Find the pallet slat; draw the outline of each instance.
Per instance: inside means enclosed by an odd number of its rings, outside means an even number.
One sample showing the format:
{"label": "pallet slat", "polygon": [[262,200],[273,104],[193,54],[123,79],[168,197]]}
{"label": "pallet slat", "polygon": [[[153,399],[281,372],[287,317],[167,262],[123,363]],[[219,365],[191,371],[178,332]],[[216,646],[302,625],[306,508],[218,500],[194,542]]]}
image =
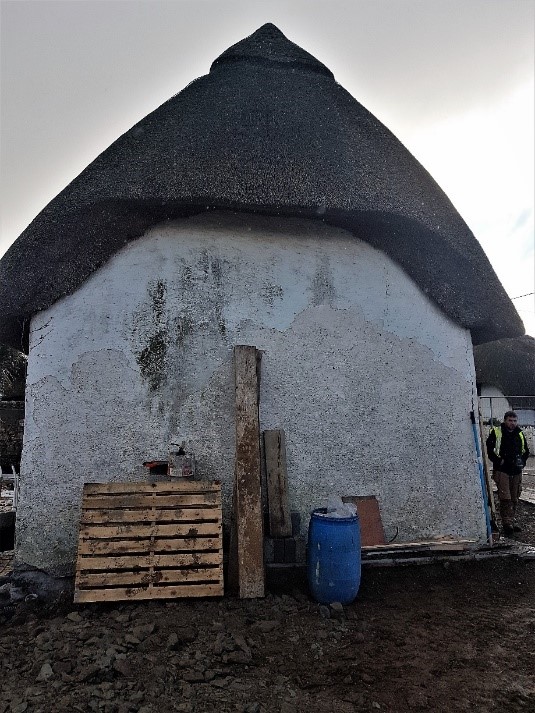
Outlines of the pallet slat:
{"label": "pallet slat", "polygon": [[140,555],[113,555],[97,557],[87,556],[78,559],[77,571],[102,570],[136,569],[152,567],[198,567],[202,565],[215,565],[221,562],[221,552],[214,553],[194,552],[186,554]]}
{"label": "pallet slat", "polygon": [[95,494],[84,499],[83,510],[98,509],[105,509],[109,510],[113,509],[136,508],[145,509],[153,505],[159,508],[180,508],[186,505],[190,505],[205,506],[211,503],[217,504],[219,502],[217,493],[209,492],[203,495],[202,493],[188,494],[165,494],[152,496],[149,494],[120,494],[116,496],[107,495],[101,496]]}
{"label": "pallet slat", "polygon": [[221,523],[189,523],[182,525],[178,524],[156,525],[154,526],[149,523],[145,524],[127,524],[112,526],[85,526],[80,529],[80,536],[84,539],[90,539],[94,538],[103,539],[107,539],[127,536],[131,538],[137,537],[142,538],[171,536],[172,537],[195,538],[200,535],[217,536],[221,529]]}
{"label": "pallet slat", "polygon": [[197,508],[165,509],[159,509],[155,511],[151,509],[138,510],[118,509],[84,510],[82,512],[80,522],[83,524],[105,524],[133,522],[157,522],[172,521],[193,522],[201,520],[208,521],[218,521],[220,513],[219,508],[215,506],[201,509]]}
{"label": "pallet slat", "polygon": [[83,493],[75,584],[75,602],[88,602],[207,596],[223,596],[221,504],[221,484],[200,482],[188,483],[179,481],[148,484],[123,483],[85,484]]}
{"label": "pallet slat", "polygon": [[136,494],[153,493],[159,494],[164,493],[197,493],[206,494],[211,492],[216,494],[220,492],[220,484],[202,481],[163,481],[165,482],[145,483],[126,482],[100,483],[85,483],[84,488],[84,494],[89,495],[95,494],[99,495],[125,493],[132,493]]}
{"label": "pallet slat", "polygon": [[221,546],[219,538],[205,537],[207,538],[189,538],[186,542],[181,538],[168,539],[126,540],[103,541],[101,540],[85,540],[80,543],[78,551],[79,555],[100,555],[115,554],[161,552],[175,552],[187,550],[201,551],[214,550],[219,550]]}
{"label": "pallet slat", "polygon": [[182,586],[176,585],[165,587],[143,587],[119,588],[97,589],[86,590],[78,589],[75,593],[74,601],[77,603],[85,603],[111,601],[123,601],[127,600],[131,601],[147,599],[163,599],[187,597],[209,597],[222,596],[223,592],[223,588],[222,584],[194,584]]}
{"label": "pallet slat", "polygon": [[185,571],[180,569],[170,570],[157,570],[153,572],[147,571],[142,573],[122,572],[87,573],[79,576],[79,585],[80,589],[98,587],[128,585],[142,585],[166,583],[172,583],[179,584],[191,582],[218,582],[220,574],[219,567],[196,569]]}

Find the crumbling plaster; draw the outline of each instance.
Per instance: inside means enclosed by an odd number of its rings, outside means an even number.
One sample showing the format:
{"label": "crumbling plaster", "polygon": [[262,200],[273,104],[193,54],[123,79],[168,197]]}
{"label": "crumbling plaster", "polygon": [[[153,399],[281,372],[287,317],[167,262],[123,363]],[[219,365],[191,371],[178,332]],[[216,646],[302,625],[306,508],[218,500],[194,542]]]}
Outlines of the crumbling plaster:
{"label": "crumbling plaster", "polygon": [[443,534],[484,539],[485,527],[470,419],[475,380],[470,334],[445,316],[389,257],[349,234],[316,221],[209,213],[194,218],[158,225],[119,252],[75,291],[32,319],[31,329],[17,560],[57,574],[69,573],[74,559],[79,502],[83,481],[145,480],[143,460],[166,457],[169,444],[183,442],[196,453],[201,477],[222,479],[225,513],[228,518],[233,475],[234,433],[232,349],[235,344],[252,344],[263,352],[261,372],[261,429],[282,428],[286,431],[291,508],[299,510],[306,524],[311,507],[320,506],[329,494],[378,494],[386,530],[402,540]]}

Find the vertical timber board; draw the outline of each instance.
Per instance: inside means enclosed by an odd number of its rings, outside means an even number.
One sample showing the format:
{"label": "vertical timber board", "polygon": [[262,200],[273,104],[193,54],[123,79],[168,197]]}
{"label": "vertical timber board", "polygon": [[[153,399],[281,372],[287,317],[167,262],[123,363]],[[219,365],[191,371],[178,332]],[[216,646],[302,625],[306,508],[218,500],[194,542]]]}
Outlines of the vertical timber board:
{"label": "vertical timber board", "polygon": [[264,597],[263,529],[261,493],[259,405],[259,384],[258,375],[260,354],[254,346],[239,346],[234,347],[235,368],[236,444],[235,479],[236,495],[235,506],[238,576],[240,598]]}
{"label": "vertical timber board", "polygon": [[492,526],[496,526],[496,512],[493,491],[493,484],[488,465],[488,458],[486,450],[486,443],[484,437],[483,425],[482,420],[481,405],[478,398],[478,418],[481,449],[481,455],[484,471],[487,496],[487,500],[490,510],[492,522]]}
{"label": "vertical timber board", "polygon": [[287,478],[286,455],[285,434],[283,430],[266,430],[264,434],[264,444],[266,468],[267,487],[270,533],[270,537],[288,537],[292,535],[292,525],[288,499]]}
{"label": "vertical timber board", "polygon": [[228,553],[227,578],[227,588],[230,593],[237,596],[239,592],[238,565],[237,528],[236,522],[237,500],[236,478],[235,477],[233,488],[232,505],[230,527],[230,533]]}

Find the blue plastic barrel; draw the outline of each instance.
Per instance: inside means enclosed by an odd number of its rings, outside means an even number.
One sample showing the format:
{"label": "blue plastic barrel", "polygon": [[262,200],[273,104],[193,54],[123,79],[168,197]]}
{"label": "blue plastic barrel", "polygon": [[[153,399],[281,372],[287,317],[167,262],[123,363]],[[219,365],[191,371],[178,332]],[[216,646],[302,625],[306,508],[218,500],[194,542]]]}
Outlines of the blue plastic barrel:
{"label": "blue plastic barrel", "polygon": [[313,510],[311,517],[308,538],[308,580],[311,593],[317,602],[327,604],[337,602],[348,604],[354,600],[358,592],[361,575],[361,544],[359,519],[357,515],[339,518],[325,515],[326,508]]}

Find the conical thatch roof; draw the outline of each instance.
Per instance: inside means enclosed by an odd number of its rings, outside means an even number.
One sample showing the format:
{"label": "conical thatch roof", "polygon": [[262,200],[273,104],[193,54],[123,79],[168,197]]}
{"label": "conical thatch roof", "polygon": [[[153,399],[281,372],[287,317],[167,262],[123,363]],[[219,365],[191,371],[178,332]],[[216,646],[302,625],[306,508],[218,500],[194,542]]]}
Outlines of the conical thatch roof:
{"label": "conical thatch roof", "polygon": [[[535,397],[535,339],[528,335],[513,339],[504,339],[482,344],[474,348],[474,354],[476,370],[476,379],[478,383],[496,386],[505,396],[530,396]],[[519,400],[519,405],[528,408],[535,408],[535,399],[529,400]]]}
{"label": "conical thatch roof", "polygon": [[27,317],[75,289],[128,241],[140,236],[150,225],[167,218],[185,216],[213,208],[309,217],[342,227],[390,255],[451,318],[472,331],[474,342],[523,335],[522,324],[477,241],[441,189],[401,143],[374,117],[335,82],[330,70],[287,39],[272,25],[266,25],[228,50],[213,63],[210,73],[191,84],[120,137],[45,208],[17,240],[0,263],[0,334],[18,346]]}

